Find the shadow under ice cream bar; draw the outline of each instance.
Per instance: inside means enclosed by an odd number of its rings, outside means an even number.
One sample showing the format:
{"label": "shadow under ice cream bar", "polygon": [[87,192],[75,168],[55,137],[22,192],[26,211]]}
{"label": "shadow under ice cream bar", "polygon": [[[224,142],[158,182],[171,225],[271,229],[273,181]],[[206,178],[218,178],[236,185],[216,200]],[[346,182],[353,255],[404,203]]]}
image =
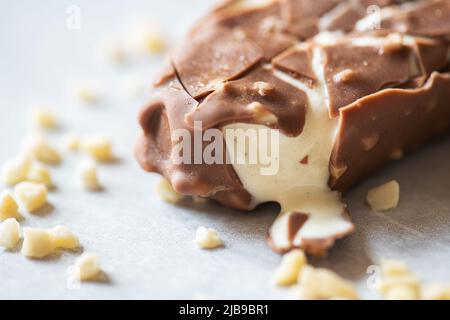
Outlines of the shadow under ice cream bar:
{"label": "shadow under ice cream bar", "polygon": [[[352,232],[354,228],[340,194],[374,171],[412,151],[450,127],[450,78],[449,67],[450,1],[409,1],[405,4],[387,0],[370,1],[284,0],[280,1],[227,1],[203,19],[191,32],[184,43],[173,55],[169,64],[155,84],[151,100],[141,113],[140,121],[143,131],[135,152],[144,170],[162,173],[179,193],[212,198],[229,207],[250,211],[261,203],[275,201],[281,205],[281,213],[269,230],[268,241],[275,251],[286,251],[298,246],[313,254],[322,254],[338,239]],[[194,136],[195,122],[202,122],[202,132],[212,128],[224,131],[232,129],[243,134],[249,130],[272,130],[280,133],[277,145],[279,153],[277,174],[262,176],[260,164],[236,163],[195,164],[174,162],[174,149],[178,142],[172,134],[179,129],[188,130]],[[224,134],[223,154],[231,153],[232,141]],[[366,8],[376,4],[380,9],[371,16],[366,17]],[[381,29],[373,30],[375,17]],[[202,148],[208,145],[202,140]]]}

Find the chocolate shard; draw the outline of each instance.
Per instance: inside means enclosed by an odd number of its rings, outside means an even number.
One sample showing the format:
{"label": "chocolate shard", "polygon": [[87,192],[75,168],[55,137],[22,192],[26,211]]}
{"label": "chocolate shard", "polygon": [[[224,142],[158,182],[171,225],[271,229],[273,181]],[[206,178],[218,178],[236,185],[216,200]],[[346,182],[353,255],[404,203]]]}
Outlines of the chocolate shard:
{"label": "chocolate shard", "polygon": [[296,46],[287,50],[273,59],[272,63],[274,67],[288,73],[292,74],[296,78],[306,83],[311,87],[315,84],[317,80],[313,70],[312,63],[312,46],[307,44],[300,46]]}
{"label": "chocolate shard", "polygon": [[[334,168],[349,168],[339,175],[331,175],[330,182],[331,187],[342,192],[346,191],[353,185],[371,173],[397,158],[399,151],[403,154],[416,149],[433,137],[448,129],[450,125],[450,74],[433,73],[430,78],[424,86],[416,89],[387,89],[363,98],[344,108],[340,109],[340,124],[338,130],[337,138],[330,162],[330,166]],[[361,142],[364,137],[370,137],[375,135],[380,137],[373,148],[366,150]]]}
{"label": "chocolate shard", "polygon": [[351,1],[347,1],[342,3],[340,9],[334,16],[330,18],[326,25],[326,29],[332,31],[341,31],[348,32],[353,30],[354,26],[358,21],[364,17],[366,11],[361,7],[353,5],[355,4]]}
{"label": "chocolate shard", "polygon": [[397,9],[397,11],[381,21],[381,29],[396,31],[409,34],[423,36],[448,38],[450,35],[450,2],[447,0],[431,0],[427,1],[418,1],[410,7],[406,7],[406,10]]}
{"label": "chocolate shard", "polygon": [[375,13],[381,10],[381,8],[397,4],[400,1],[390,0],[349,0],[345,1],[341,1],[333,10],[329,12],[328,16],[324,18],[320,21],[320,29],[322,30],[351,32],[354,28],[355,24],[360,20],[371,13]]}
{"label": "chocolate shard", "polygon": [[186,115],[186,121],[192,127],[195,121],[202,121],[204,129],[215,127],[221,127],[229,123],[241,122],[263,124],[273,128],[278,128],[288,136],[297,136],[302,132],[304,124],[307,101],[307,97],[305,93],[299,89],[279,79],[273,75],[272,71],[261,68],[238,80],[228,82],[206,98],[201,104]]}
{"label": "chocolate shard", "polygon": [[432,39],[427,39],[418,39],[413,46],[416,51],[416,54],[419,60],[422,74],[426,80],[432,72],[437,70],[441,70],[446,67],[449,63],[450,51],[450,46],[448,42],[442,40]]}
{"label": "chocolate shard", "polygon": [[336,229],[332,236],[318,237],[314,237],[302,236],[301,232],[310,218],[309,213],[298,212],[294,211],[280,214],[280,216],[272,226],[267,236],[267,240],[270,247],[277,252],[284,253],[296,248],[302,249],[312,255],[320,257],[325,255],[329,249],[338,240],[353,233],[354,231],[354,225],[350,222],[350,218],[347,210],[344,210],[341,215],[343,220],[349,222],[344,228]]}
{"label": "chocolate shard", "polygon": [[397,86],[411,79],[420,75],[420,67],[416,58],[414,49],[399,42],[393,47],[389,42],[385,42],[380,45],[357,45],[347,39],[341,42],[323,47],[325,78],[329,96],[330,110],[330,116],[335,117],[339,115],[339,109],[352,103],[358,99],[376,92],[384,88]]}
{"label": "chocolate shard", "polygon": [[299,212],[292,212],[289,217],[288,226],[288,230],[287,237],[288,235],[288,240],[292,242],[295,238],[298,232],[306,222],[309,219],[308,214]]}
{"label": "chocolate shard", "polygon": [[283,18],[285,22],[287,32],[295,35],[301,39],[306,39],[313,36],[319,32],[319,18],[335,7],[339,2],[339,0],[285,0],[281,1],[282,5]]}
{"label": "chocolate shard", "polygon": [[244,34],[224,28],[214,27],[213,28],[197,33],[195,37],[185,42],[175,53],[173,57],[173,62],[182,83],[191,96],[197,98],[206,95],[222,85],[223,82],[237,77],[249,70],[263,58],[263,54],[260,48],[254,43]]}
{"label": "chocolate shard", "polygon": [[266,5],[257,7],[251,7],[240,11],[232,10],[228,14],[224,13],[220,16],[218,16],[216,22],[219,26],[239,32],[243,33],[249,39],[250,39],[261,48],[265,59],[269,60],[273,57],[292,45],[298,40],[295,37],[284,32],[284,22],[281,15],[281,5],[277,2],[273,2]]}

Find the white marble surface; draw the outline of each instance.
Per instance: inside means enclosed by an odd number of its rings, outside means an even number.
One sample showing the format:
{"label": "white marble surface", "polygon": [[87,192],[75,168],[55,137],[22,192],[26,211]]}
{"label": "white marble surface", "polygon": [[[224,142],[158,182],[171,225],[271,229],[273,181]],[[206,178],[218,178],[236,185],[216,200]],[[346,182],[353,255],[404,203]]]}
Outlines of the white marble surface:
{"label": "white marble surface", "polygon": [[[31,131],[26,122],[27,107],[33,103],[54,103],[62,119],[62,128],[48,136],[56,142],[65,132],[103,133],[112,137],[121,162],[100,167],[100,174],[106,188],[103,192],[89,193],[79,189],[72,181],[73,170],[79,156],[66,154],[63,165],[53,169],[57,188],[50,196],[51,207],[40,215],[26,215],[23,226],[51,227],[57,224],[67,225],[80,237],[84,250],[97,252],[110,279],[110,283],[89,283],[75,289],[67,285],[67,269],[79,253],[63,252],[42,261],[29,261],[17,252],[0,252],[0,298],[61,298],[65,299],[92,298],[132,299],[159,298],[193,298],[198,295],[229,299],[268,299],[291,298],[288,290],[274,288],[269,281],[272,272],[279,262],[279,256],[269,250],[264,241],[266,231],[278,209],[267,206],[249,214],[226,209],[214,204],[197,207],[189,203],[176,207],[163,203],[152,190],[159,177],[142,172],[132,157],[132,147],[138,131],[136,115],[145,98],[132,100],[122,97],[117,89],[120,79],[132,74],[138,74],[149,82],[161,63],[161,58],[144,59],[120,68],[111,67],[95,58],[94,48],[101,38],[119,33],[125,20],[133,16],[144,16],[160,25],[173,42],[177,41],[192,21],[203,14],[212,3],[208,0],[135,0],[129,1],[47,0],[38,2],[30,0],[0,1],[0,162],[4,161],[16,153],[23,137]],[[450,255],[450,141],[447,137],[411,157],[392,166],[355,189],[347,198],[357,230],[354,235],[337,243],[327,258],[315,261],[317,265],[329,267],[356,283],[364,297],[377,297],[376,293],[366,288],[366,268],[382,257],[405,259],[420,277],[428,281],[450,281],[449,259]],[[368,188],[393,178],[398,179],[401,185],[401,203],[397,210],[384,214],[374,214],[365,206],[364,197]],[[102,104],[92,107],[80,106],[66,95],[66,84],[73,78],[96,80],[104,89]],[[198,250],[192,242],[196,228],[201,225],[217,228],[226,242],[225,248],[209,252]],[[65,10],[70,4],[81,7],[82,29],[77,31],[67,31]]]}

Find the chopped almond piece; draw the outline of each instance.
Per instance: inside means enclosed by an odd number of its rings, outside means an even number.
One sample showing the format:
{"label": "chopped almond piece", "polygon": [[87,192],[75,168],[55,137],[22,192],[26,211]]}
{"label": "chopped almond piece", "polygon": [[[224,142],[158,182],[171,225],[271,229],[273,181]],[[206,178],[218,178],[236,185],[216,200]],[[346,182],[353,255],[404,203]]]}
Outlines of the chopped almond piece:
{"label": "chopped almond piece", "polygon": [[0,222],[12,218],[19,220],[23,218],[19,211],[19,207],[15,199],[14,199],[9,191],[3,191],[1,195],[0,196]]}
{"label": "chopped almond piece", "polygon": [[398,181],[391,181],[387,183],[375,188],[369,190],[366,199],[368,203],[373,211],[384,211],[396,208],[398,206],[399,200],[400,187]]}
{"label": "chopped almond piece", "polygon": [[277,285],[284,286],[292,285],[296,283],[300,272],[303,267],[307,265],[307,259],[303,251],[297,249],[291,251],[283,256],[282,260],[279,266],[275,272],[273,278],[274,281]]}
{"label": "chopped almond piece", "polygon": [[13,218],[9,218],[2,223],[0,225],[0,247],[3,247],[10,250],[10,249],[14,249],[17,245],[19,241],[20,237],[20,227],[18,222]]}
{"label": "chopped almond piece", "polygon": [[210,228],[206,228],[202,226],[197,229],[195,239],[195,243],[202,249],[213,249],[223,245],[223,243],[218,234],[217,230]]}
{"label": "chopped almond piece", "polygon": [[344,299],[358,299],[358,295],[352,284],[331,271],[326,269],[314,268],[310,266],[305,266],[300,273],[299,286],[299,294],[302,299]]}

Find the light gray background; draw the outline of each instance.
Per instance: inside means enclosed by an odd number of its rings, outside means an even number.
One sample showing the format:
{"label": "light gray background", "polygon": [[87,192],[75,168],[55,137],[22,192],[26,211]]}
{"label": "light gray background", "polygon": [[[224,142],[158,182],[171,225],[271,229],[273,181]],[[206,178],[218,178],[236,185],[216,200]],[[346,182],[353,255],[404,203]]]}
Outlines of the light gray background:
{"label": "light gray background", "polygon": [[[158,57],[136,61],[125,67],[114,68],[96,59],[94,49],[99,40],[119,32],[124,21],[131,16],[143,16],[160,25],[172,43],[176,43],[191,23],[211,6],[211,0],[136,0],[130,1],[0,0],[0,162],[4,161],[18,152],[20,141],[30,130],[26,122],[26,111],[30,103],[54,103],[62,119],[62,129],[49,135],[56,142],[64,132],[103,133],[112,137],[121,162],[100,167],[100,173],[106,190],[98,193],[88,193],[75,186],[71,177],[78,155],[66,155],[64,163],[53,171],[58,189],[49,195],[52,208],[39,215],[26,215],[23,226],[51,227],[57,224],[67,225],[80,237],[84,250],[97,252],[110,279],[110,283],[88,283],[75,290],[68,287],[66,270],[79,253],[63,252],[42,261],[29,261],[17,252],[0,252],[0,298],[68,298],[111,298],[115,299],[148,298],[193,298],[199,295],[227,299],[261,298],[266,299],[291,298],[289,290],[274,288],[268,280],[281,258],[267,247],[264,240],[266,230],[276,216],[277,208],[268,206],[246,214],[211,204],[198,207],[189,203],[176,207],[163,203],[152,191],[159,177],[142,172],[132,157],[132,149],[138,130],[136,119],[139,108],[146,99],[130,100],[120,96],[116,89],[121,77],[138,73],[149,82],[163,60]],[[331,268],[356,283],[364,297],[377,297],[376,293],[366,288],[366,268],[382,257],[404,259],[420,277],[429,281],[450,281],[449,257],[450,253],[450,172],[449,167],[450,141],[447,137],[411,157],[394,165],[361,185],[346,197],[357,229],[354,235],[338,242],[325,259],[314,261],[317,265]],[[397,210],[384,214],[375,214],[366,207],[364,200],[367,188],[394,178],[399,180],[401,187],[401,203]],[[95,79],[105,88],[101,105],[91,107],[79,106],[66,95],[66,83],[74,78]],[[196,228],[201,225],[217,228],[225,241],[227,247],[214,251],[200,251],[192,242]],[[66,7],[75,4],[82,9],[82,30],[68,31],[66,27]]]}

